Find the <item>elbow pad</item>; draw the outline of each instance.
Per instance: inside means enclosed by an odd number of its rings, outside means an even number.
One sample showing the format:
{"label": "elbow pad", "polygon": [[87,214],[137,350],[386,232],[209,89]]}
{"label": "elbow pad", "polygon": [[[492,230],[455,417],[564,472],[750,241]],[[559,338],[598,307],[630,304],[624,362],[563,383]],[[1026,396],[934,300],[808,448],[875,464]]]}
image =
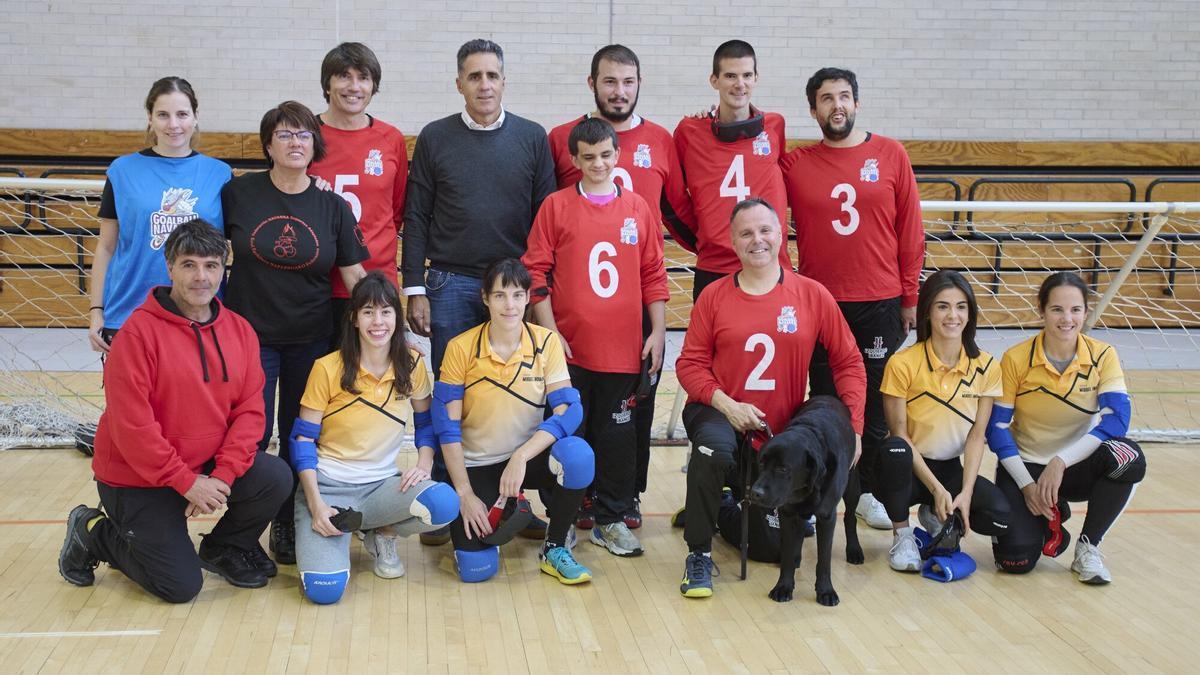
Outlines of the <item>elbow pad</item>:
{"label": "elbow pad", "polygon": [[[321,428],[320,424],[310,422],[297,417],[294,422],[289,438],[291,463],[294,469],[298,473],[302,471],[317,468],[318,460],[316,441],[320,434]],[[300,440],[300,436],[307,437],[312,440]]]}
{"label": "elbow pad", "polygon": [[1013,438],[1009,428],[1014,414],[1014,408],[995,403],[993,407],[986,429],[986,440],[991,450],[1002,460],[1008,457],[1019,456],[1019,450]]}
{"label": "elbow pad", "polygon": [[566,387],[550,392],[547,396],[547,402],[551,409],[565,404],[569,407],[561,414],[553,414],[539,425],[538,429],[551,434],[557,441],[573,434],[577,430],[583,419],[583,410],[579,391],[573,387]]}
{"label": "elbow pad", "polygon": [[461,421],[450,418],[447,409],[447,404],[454,401],[462,401],[464,393],[464,385],[452,385],[439,381],[434,386],[431,412],[433,429],[439,444],[461,443]]}
{"label": "elbow pad", "polygon": [[434,431],[432,411],[419,412],[414,411],[413,415],[414,421],[414,442],[417,448],[426,447],[437,449],[437,443],[436,432]]}
{"label": "elbow pad", "polygon": [[1114,391],[1099,394],[1098,400],[1101,410],[1101,417],[1097,425],[1090,431],[1091,435],[1096,437],[1103,441],[1126,436],[1128,432],[1131,416],[1131,400],[1126,391]]}

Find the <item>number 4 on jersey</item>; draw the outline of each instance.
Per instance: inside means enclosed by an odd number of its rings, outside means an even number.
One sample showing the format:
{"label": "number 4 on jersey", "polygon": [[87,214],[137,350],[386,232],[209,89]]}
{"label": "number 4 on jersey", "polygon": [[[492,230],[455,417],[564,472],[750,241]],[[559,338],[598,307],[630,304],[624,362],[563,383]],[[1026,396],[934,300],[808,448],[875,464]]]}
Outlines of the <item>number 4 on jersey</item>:
{"label": "number 4 on jersey", "polygon": [[744,159],[742,155],[738,154],[733,159],[721,183],[719,193],[721,197],[733,197],[739,203],[749,197],[752,189],[746,183],[745,178]]}

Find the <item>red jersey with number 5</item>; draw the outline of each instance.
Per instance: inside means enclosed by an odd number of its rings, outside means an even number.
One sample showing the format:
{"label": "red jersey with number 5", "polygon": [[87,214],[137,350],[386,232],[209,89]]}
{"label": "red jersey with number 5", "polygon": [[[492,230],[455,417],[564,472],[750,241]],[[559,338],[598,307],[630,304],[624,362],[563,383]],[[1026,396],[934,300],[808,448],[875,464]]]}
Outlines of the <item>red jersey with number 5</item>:
{"label": "red jersey with number 5", "polygon": [[[349,204],[364,236],[370,257],[363,265],[367,271],[380,270],[394,283],[398,284],[397,271],[398,234],[402,226],[408,167],[407,150],[403,134],[396,128],[372,117],[369,126],[358,130],[343,130],[322,124],[321,131],[326,147],[326,155],[321,162],[310,165],[309,173],[327,181]],[[345,298],[349,296],[338,271],[332,273],[333,297]]]}
{"label": "red jersey with number 5", "polygon": [[838,301],[871,301],[900,297],[903,308],[916,306],[924,250],[924,235],[918,191],[909,158],[900,142],[872,133],[861,145],[837,149],[821,143],[793,150],[782,160],[788,199],[793,210],[799,254],[798,271],[824,284]]}
{"label": "red jersey with number 5", "polygon": [[737,275],[730,275],[708,285],[694,304],[680,357],[676,361],[676,374],[690,401],[712,406],[712,396],[718,388],[737,402],[752,404],[764,413],[772,431],[782,429],[805,398],[808,370],[814,346],[819,342],[827,349],[839,398],[848,406],[856,433],[863,433],[866,377],[862,358],[854,337],[832,295],[819,283],[785,270],[779,283],[765,295],[750,295],[739,288]]}
{"label": "red jersey with number 5", "polygon": [[523,261],[532,276],[531,303],[551,298],[555,322],[573,354],[567,362],[596,372],[639,373],[642,345],[642,306],[668,299],[669,295],[663,257],[662,238],[652,210],[640,196],[617,186],[618,196],[602,206],[589,201],[578,185],[552,193],[543,203],[533,223]]}
{"label": "red jersey with number 5", "polygon": [[[713,117],[698,118],[684,117],[676,128],[674,137],[677,153],[696,220],[695,243],[697,251],[697,267],[705,271],[725,274],[740,270],[741,264],[732,248],[729,219],[735,204],[752,196],[766,199],[778,212],[786,234],[787,198],[779,163],[785,151],[785,120],[780,114],[763,112],[762,132],[754,137],[725,142],[718,139],[713,131]],[[780,250],[780,263],[789,269],[793,268],[785,245]]]}

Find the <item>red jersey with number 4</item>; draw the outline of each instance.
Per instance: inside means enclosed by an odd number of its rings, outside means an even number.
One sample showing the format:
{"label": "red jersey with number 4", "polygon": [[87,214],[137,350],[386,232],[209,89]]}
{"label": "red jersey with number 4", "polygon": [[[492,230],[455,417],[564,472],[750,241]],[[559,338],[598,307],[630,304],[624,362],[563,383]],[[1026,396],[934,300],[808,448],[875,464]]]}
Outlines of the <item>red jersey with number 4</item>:
{"label": "red jersey with number 4", "polygon": [[[673,137],[696,222],[695,238],[697,253],[697,267],[705,271],[726,274],[739,270],[741,265],[731,245],[730,216],[735,205],[752,196],[766,199],[778,212],[786,234],[787,198],[779,163],[785,151],[785,122],[781,114],[763,113],[763,131],[754,137],[728,142],[720,141],[713,131],[713,117],[698,118],[684,117],[676,128]],[[785,246],[780,248],[780,263],[790,270],[792,266]]]}
{"label": "red jersey with number 4", "polygon": [[786,270],[773,290],[760,296],[747,294],[738,285],[737,275],[730,275],[708,285],[694,304],[680,357],[676,361],[676,374],[690,401],[712,406],[712,396],[718,388],[737,402],[752,404],[765,413],[771,429],[777,431],[785,427],[798,406],[805,400],[809,365],[814,347],[819,341],[827,350],[839,398],[848,406],[856,433],[863,433],[866,386],[866,374],[858,346],[835,300],[821,284]]}
{"label": "red jersey with number 4", "polygon": [[[348,202],[363,234],[371,258],[362,264],[367,271],[380,270],[394,283],[398,284],[397,271],[398,234],[402,225],[408,166],[407,150],[403,134],[397,128],[372,117],[370,125],[362,129],[349,131],[322,124],[321,129],[327,152],[321,162],[312,164],[308,173],[324,179]],[[333,297],[345,298],[349,296],[338,271],[332,273]]]}
{"label": "red jersey with number 4", "polygon": [[799,252],[798,271],[824,284],[838,301],[870,301],[901,297],[902,307],[914,307],[918,301],[919,277],[924,255],[924,235],[918,191],[910,161],[902,145],[895,140],[871,133],[865,142],[850,148],[835,148],[821,143],[793,150],[782,160],[788,198],[793,211]]}
{"label": "red jersey with number 4", "polygon": [[642,345],[642,306],[669,299],[661,236],[652,210],[641,197],[618,186],[618,196],[603,206],[590,202],[578,185],[552,193],[543,203],[533,223],[523,261],[533,276],[531,301],[536,303],[550,297],[557,326],[572,353],[567,362],[596,372],[637,373],[640,369]]}

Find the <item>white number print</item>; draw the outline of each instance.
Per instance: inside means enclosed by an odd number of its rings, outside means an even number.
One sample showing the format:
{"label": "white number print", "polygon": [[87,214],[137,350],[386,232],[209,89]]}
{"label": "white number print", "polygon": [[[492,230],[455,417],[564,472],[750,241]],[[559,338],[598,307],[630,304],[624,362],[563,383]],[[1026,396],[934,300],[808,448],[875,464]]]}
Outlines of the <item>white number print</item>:
{"label": "white number print", "polygon": [[634,190],[632,177],[626,169],[619,167],[614,167],[612,174],[614,181],[621,183],[621,186],[624,191],[633,192]]}
{"label": "white number print", "polygon": [[335,177],[334,192],[344,198],[347,203],[351,206],[356,221],[361,221],[362,211],[362,205],[359,197],[352,192],[347,191],[345,188],[359,185],[359,176],[354,174],[337,174]]}
{"label": "white number print", "polygon": [[764,350],[763,356],[747,378],[745,386],[746,391],[774,391],[776,387],[776,382],[774,378],[763,379],[762,376],[770,366],[775,355],[775,345],[770,336],[762,333],[755,333],[747,339],[744,350],[748,352],[757,352],[757,347],[762,346]]}
{"label": "white number print", "polygon": [[830,197],[837,199],[845,197],[840,206],[842,211],[847,213],[849,217],[849,222],[845,224],[841,223],[841,218],[831,221],[836,232],[841,235],[848,236],[854,233],[858,228],[860,220],[859,212],[854,207],[856,192],[853,186],[848,183],[842,183],[835,186]]}
{"label": "white number print", "polygon": [[[617,292],[619,277],[617,268],[609,259],[601,260],[602,255],[612,258],[616,256],[617,252],[613,244],[603,241],[596,244],[589,254],[588,267],[591,286],[596,295],[602,298],[610,298]],[[607,283],[602,283],[602,275],[607,275]]]}
{"label": "white number print", "polygon": [[735,156],[722,180],[719,192],[721,197],[733,197],[739,203],[749,197],[752,189],[746,184],[745,179],[744,160],[741,154]]}

